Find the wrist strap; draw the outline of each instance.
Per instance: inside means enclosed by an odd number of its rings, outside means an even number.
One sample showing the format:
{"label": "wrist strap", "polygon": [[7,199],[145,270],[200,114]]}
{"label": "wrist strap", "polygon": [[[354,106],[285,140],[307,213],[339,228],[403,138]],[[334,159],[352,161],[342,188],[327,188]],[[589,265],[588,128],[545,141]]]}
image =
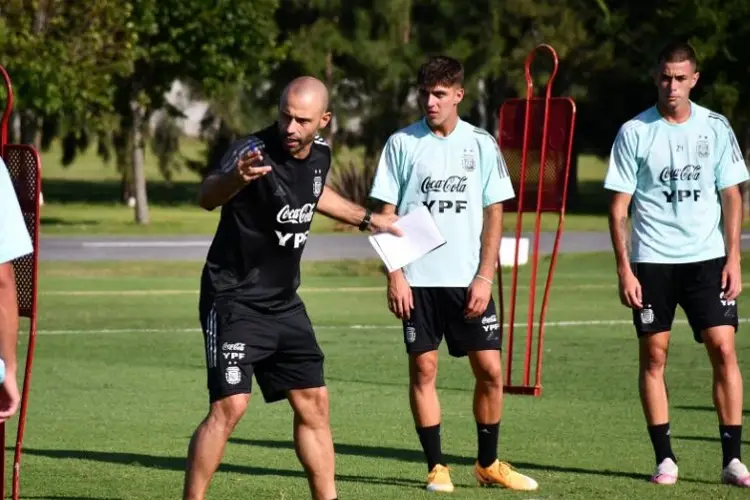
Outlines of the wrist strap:
{"label": "wrist strap", "polygon": [[485,281],[492,285],[493,284],[493,280],[490,279],[483,276],[479,274],[478,274],[474,277]]}
{"label": "wrist strap", "polygon": [[360,231],[366,231],[370,226],[372,214],[372,211],[368,208],[365,209],[365,214],[362,221],[361,222],[358,227]]}

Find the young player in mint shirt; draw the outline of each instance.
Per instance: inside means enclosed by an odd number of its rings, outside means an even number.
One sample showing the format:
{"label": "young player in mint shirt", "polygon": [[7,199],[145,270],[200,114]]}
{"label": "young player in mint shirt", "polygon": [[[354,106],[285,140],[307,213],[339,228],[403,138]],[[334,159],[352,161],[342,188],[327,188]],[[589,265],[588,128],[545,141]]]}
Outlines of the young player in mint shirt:
{"label": "young player in mint shirt", "polygon": [[[690,92],[698,80],[696,56],[692,48],[685,43],[673,43],[664,48],[658,57],[655,77],[658,89],[658,102],[623,125],[615,139],[604,186],[613,193],[610,211],[610,230],[616,256],[621,302],[632,309],[633,321],[640,345],[639,391],[650,438],[655,452],[656,466],[652,481],[658,484],[674,484],[678,477],[677,460],[671,446],[667,393],[664,376],[671,331],[677,304],[681,306],[687,316],[695,341],[705,345],[713,368],[713,390],[723,454],[721,480],[729,484],[750,488],[750,474],[740,455],[743,406],[742,379],[735,351],[735,335],[738,325],[737,298],[741,290],[740,254],[741,200],[739,185],[748,180],[748,172],[735,136],[726,118],[691,101]],[[632,228],[628,239],[627,222],[629,209]]]}
{"label": "young player in mint shirt", "polygon": [[512,469],[508,463],[498,460],[498,441],[503,392],[501,361],[502,333],[492,296],[502,230],[502,202],[515,196],[504,161],[494,137],[459,118],[457,108],[463,96],[463,67],[457,60],[442,56],[430,58],[418,72],[419,100],[425,115],[423,119],[394,133],[384,146],[370,196],[385,203],[383,213],[403,215],[423,205],[427,207],[447,243],[388,277],[389,308],[403,323],[404,340],[409,359],[410,402],[416,429],[427,463],[426,490],[448,492],[455,489],[443,458],[441,444],[441,414],[435,382],[439,346],[444,336],[450,355],[457,357],[467,356],[475,375],[474,418],[477,428],[477,458],[473,471],[477,482],[519,490],[535,490],[538,486],[536,481]]}

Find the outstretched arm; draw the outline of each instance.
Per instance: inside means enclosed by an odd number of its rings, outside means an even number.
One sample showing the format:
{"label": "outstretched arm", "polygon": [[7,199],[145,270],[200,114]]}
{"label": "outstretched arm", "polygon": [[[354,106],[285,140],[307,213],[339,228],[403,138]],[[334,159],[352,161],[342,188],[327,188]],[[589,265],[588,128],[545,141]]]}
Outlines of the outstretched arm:
{"label": "outstretched arm", "polygon": [[402,234],[400,230],[392,224],[399,218],[395,215],[374,214],[369,210],[344,198],[328,186],[325,186],[318,201],[316,209],[320,213],[344,223],[354,226],[358,226],[369,217],[369,224],[366,226],[374,232],[389,232],[399,236]]}

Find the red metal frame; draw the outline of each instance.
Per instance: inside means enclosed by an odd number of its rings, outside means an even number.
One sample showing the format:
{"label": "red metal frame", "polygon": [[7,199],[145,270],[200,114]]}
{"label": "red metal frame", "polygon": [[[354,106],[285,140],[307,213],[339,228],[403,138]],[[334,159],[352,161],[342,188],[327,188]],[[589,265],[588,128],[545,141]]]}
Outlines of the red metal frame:
{"label": "red metal frame", "polygon": [[[575,103],[569,98],[551,96],[552,86],[558,70],[558,58],[554,48],[542,43],[528,54],[525,64],[525,74],[527,85],[527,98],[507,100],[499,110],[499,147],[503,150],[503,133],[506,110],[513,111],[512,107],[524,105],[525,110],[521,159],[520,180],[517,187],[517,199],[505,205],[516,205],[517,219],[515,235],[514,263],[512,273],[510,314],[509,322],[505,385],[504,391],[508,393],[540,396],[542,389],[541,382],[544,330],[549,294],[563,229],[575,120]],[[531,130],[533,106],[543,101],[544,105],[541,129],[540,157],[534,227],[533,246],[530,250],[531,269],[523,380],[520,385],[514,385],[512,379],[513,349],[518,279],[519,245],[521,235],[523,212],[532,210],[524,202],[530,137],[537,129]],[[541,307],[536,355],[536,375],[534,385],[531,385],[530,375],[539,251],[539,240],[542,212],[559,211],[559,220],[554,243]],[[558,178],[557,191],[563,191],[556,203],[545,202],[544,176],[549,144],[548,127],[550,119],[550,108],[554,104],[556,110],[570,113],[570,121],[564,124],[567,128],[567,144],[561,144],[566,149],[564,171]],[[531,75],[531,64],[538,49],[545,49],[551,54],[554,66],[546,87],[545,97],[534,97],[534,87]],[[499,295],[503,294],[500,268],[498,268],[498,279]]]}
{"label": "red metal frame", "polygon": [[[17,282],[19,297],[23,293],[30,296],[30,307],[19,307],[19,316],[29,318],[29,337],[21,396],[14,456],[12,482],[12,499],[18,500],[20,493],[20,465],[30,389],[33,360],[36,346],[38,298],[37,290],[38,278],[38,259],[40,214],[41,174],[41,158],[35,148],[29,145],[8,145],[8,128],[13,102],[13,94],[11,81],[5,69],[0,65],[0,73],[4,80],[7,92],[7,100],[0,124],[0,156],[8,160],[14,153],[31,160],[23,163],[24,168],[29,168],[30,163],[34,167],[32,192],[20,190],[22,182],[16,186],[19,203],[26,219],[33,245],[33,252],[25,263],[31,266],[31,278],[21,279]],[[6,426],[3,422],[0,426],[0,444],[4,458],[0,462],[0,498],[5,498],[5,454]]]}

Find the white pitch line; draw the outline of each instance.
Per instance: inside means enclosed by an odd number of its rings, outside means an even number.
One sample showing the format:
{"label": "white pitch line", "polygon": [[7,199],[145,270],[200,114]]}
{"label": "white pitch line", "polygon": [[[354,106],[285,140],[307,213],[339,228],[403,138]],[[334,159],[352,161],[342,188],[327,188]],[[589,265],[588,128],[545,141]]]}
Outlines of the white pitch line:
{"label": "white pitch line", "polygon": [[[140,296],[163,295],[194,295],[199,293],[198,289],[183,290],[175,289],[166,289],[162,290],[156,289],[143,290],[136,289],[132,290],[57,290],[41,291],[40,295],[89,296]],[[380,286],[366,287],[317,287],[299,288],[301,294],[309,293],[362,292],[385,292],[386,286]],[[616,284],[592,284],[570,285],[558,285],[558,288],[583,290],[584,289],[615,289],[618,285]],[[530,289],[530,285],[518,285],[516,289],[523,290]],[[544,291],[544,282],[537,285],[537,291]]]}
{"label": "white pitch line", "polygon": [[[115,334],[136,333],[198,333],[202,330],[198,328],[132,328],[128,329],[102,329],[80,330],[37,330],[39,335]],[[583,326],[598,326],[631,325],[632,320],[589,320],[551,321],[545,323],[545,328],[565,328]],[[339,330],[384,329],[401,329],[401,325],[377,325],[356,324],[352,325],[314,325],[315,329]],[[516,322],[515,329],[527,327],[526,323]],[[679,320],[675,319],[674,324],[687,324],[687,320]],[[750,318],[741,318],[738,322],[743,323],[750,322]],[[27,334],[27,330],[21,330],[19,334]],[[538,327],[538,321],[533,326]],[[506,324],[505,329],[510,325]]]}
{"label": "white pitch line", "polygon": [[141,248],[156,247],[160,248],[183,247],[206,247],[210,245],[211,241],[207,240],[168,241],[158,241],[115,241],[105,242],[86,241],[82,242],[82,247],[93,248]]}

